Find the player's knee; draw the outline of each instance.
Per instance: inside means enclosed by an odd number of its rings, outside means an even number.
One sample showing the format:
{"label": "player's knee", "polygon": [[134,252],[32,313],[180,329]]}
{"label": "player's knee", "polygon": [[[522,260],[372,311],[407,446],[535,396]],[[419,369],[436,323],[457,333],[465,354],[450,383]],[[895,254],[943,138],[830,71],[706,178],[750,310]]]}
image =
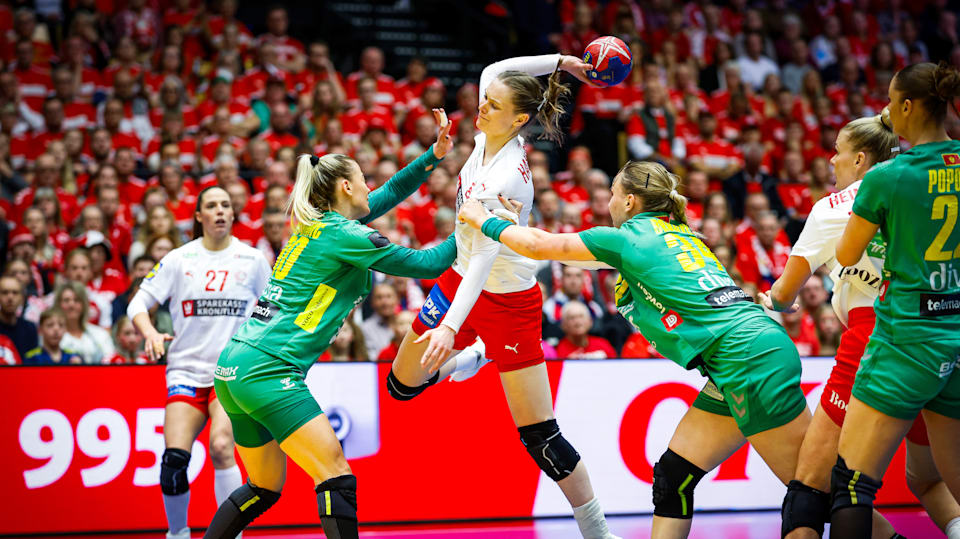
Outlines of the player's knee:
{"label": "player's knee", "polygon": [[236,505],[240,513],[249,512],[251,520],[257,517],[271,507],[279,500],[282,493],[253,485],[248,481],[232,492],[228,498]]}
{"label": "player's knee", "polygon": [[554,418],[543,422],[518,428],[520,439],[535,462],[553,481],[560,481],[571,474],[580,460],[580,455],[562,435]]}
{"label": "player's knee", "polygon": [[413,399],[425,390],[431,384],[427,383],[414,387],[405,385],[399,380],[391,369],[388,374],[386,380],[386,387],[388,392],[395,400],[406,401]]}
{"label": "player's knee", "polygon": [[696,466],[668,448],[655,465],[653,471],[653,493],[654,515],[663,517],[683,519],[688,519],[692,518],[694,495],[694,489],[706,472]]}
{"label": "player's knee", "polygon": [[842,457],[838,457],[837,464],[832,468],[831,483],[831,512],[850,507],[857,507],[872,508],[877,492],[883,483],[858,471],[849,469]]}
{"label": "player's knee", "polygon": [[349,474],[331,478],[319,484],[316,489],[320,519],[329,518],[357,521],[357,498],[356,494],[357,484],[356,476]]}
{"label": "player's knee", "polygon": [[803,527],[814,529],[821,537],[823,534],[824,524],[829,520],[831,503],[830,494],[810,487],[799,481],[793,480],[788,483],[788,489],[782,505],[782,523],[781,538],[785,536],[795,529]]}
{"label": "player's knee", "polygon": [[189,490],[189,481],[187,475],[187,470],[190,459],[190,452],[181,449],[173,448],[167,448],[162,455],[161,459],[160,474],[160,481],[161,491],[166,495],[177,495],[185,493]]}
{"label": "player's knee", "polygon": [[215,468],[220,469],[231,466],[235,464],[234,451],[234,442],[231,433],[220,433],[218,434],[211,434],[209,443],[211,460]]}

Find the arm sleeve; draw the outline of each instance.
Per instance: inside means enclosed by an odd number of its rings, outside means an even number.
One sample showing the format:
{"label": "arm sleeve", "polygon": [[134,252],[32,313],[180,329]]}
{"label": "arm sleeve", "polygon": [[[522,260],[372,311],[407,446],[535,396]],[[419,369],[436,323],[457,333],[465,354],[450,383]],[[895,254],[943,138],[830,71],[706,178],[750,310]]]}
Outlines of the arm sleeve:
{"label": "arm sleeve", "polygon": [[456,255],[456,245],[453,234],[446,241],[430,249],[422,250],[416,250],[394,245],[390,251],[378,261],[371,265],[371,269],[387,274],[422,279],[433,279],[437,277],[450,267]]}
{"label": "arm sleeve", "polygon": [[828,215],[826,211],[820,211],[822,207],[815,207],[808,217],[801,233],[796,243],[791,250],[791,256],[797,256],[805,258],[809,265],[811,271],[814,271],[829,260],[835,255],[835,246],[845,227],[847,220],[843,215],[836,215],[836,211]]}
{"label": "arm sleeve", "polygon": [[486,87],[501,73],[512,70],[525,72],[535,76],[539,76],[549,74],[556,70],[562,55],[556,54],[535,56],[517,57],[504,60],[497,62],[486,67],[481,74],[479,89],[479,94],[482,100]]}
{"label": "arm sleeve", "polygon": [[632,135],[628,137],[627,146],[631,155],[635,159],[645,159],[653,154],[653,149],[647,142],[644,136],[640,135]]}
{"label": "arm sleeve", "polygon": [[580,238],[598,261],[603,262],[615,268],[619,269],[622,264],[620,253],[622,252],[625,246],[624,237],[617,228],[600,226],[583,231],[579,233]]}
{"label": "arm sleeve", "polygon": [[886,175],[882,172],[890,168],[885,167],[881,169],[871,169],[865,176],[860,186],[854,201],[852,212],[864,219],[874,224],[882,224],[888,209],[888,196],[891,191],[885,184]]}
{"label": "arm sleeve", "polygon": [[138,314],[147,312],[156,305],[158,304],[157,300],[147,291],[140,289],[129,302],[126,313],[131,320]]}
{"label": "arm sleeve", "polygon": [[163,257],[145,277],[141,284],[140,289],[148,293],[155,299],[157,303],[163,303],[169,298],[179,276],[177,251],[175,250]]}
{"label": "arm sleeve", "polygon": [[468,269],[442,322],[442,323],[458,332],[481,292],[499,252],[500,244],[474,230],[475,238],[473,244],[473,252],[471,256]]}
{"label": "arm sleeve", "polygon": [[434,156],[432,145],[425,153],[391,177],[384,185],[372,192],[369,196],[370,213],[359,221],[362,225],[370,222],[382,215],[401,202],[417,190],[430,174],[440,160]]}
{"label": "arm sleeve", "polygon": [[375,230],[354,221],[348,221],[340,232],[340,236],[331,244],[335,249],[333,255],[343,263],[366,270],[397,248],[390,240]]}

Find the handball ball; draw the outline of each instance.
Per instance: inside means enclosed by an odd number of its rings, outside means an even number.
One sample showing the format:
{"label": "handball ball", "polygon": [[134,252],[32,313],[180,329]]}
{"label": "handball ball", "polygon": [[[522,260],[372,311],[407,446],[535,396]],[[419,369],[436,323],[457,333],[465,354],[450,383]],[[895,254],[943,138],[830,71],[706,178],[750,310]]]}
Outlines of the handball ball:
{"label": "handball ball", "polygon": [[619,38],[612,36],[605,36],[596,39],[587,46],[583,55],[583,62],[593,65],[594,69],[588,72],[588,78],[601,86],[607,87],[617,85],[625,79],[631,71],[632,59],[629,47]]}

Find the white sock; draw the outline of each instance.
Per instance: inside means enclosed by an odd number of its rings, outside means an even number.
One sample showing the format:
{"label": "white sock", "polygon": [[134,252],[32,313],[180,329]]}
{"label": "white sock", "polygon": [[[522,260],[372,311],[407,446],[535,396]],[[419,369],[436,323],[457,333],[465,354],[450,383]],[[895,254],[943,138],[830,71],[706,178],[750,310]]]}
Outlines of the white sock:
{"label": "white sock", "polygon": [[233,467],[222,469],[214,469],[215,478],[215,496],[218,507],[225,502],[233,491],[242,486],[243,482],[239,467],[236,463]]}
{"label": "white sock", "polygon": [[477,358],[483,359],[485,355],[485,343],[478,338],[475,342],[468,346],[451,359],[454,367],[448,375],[455,381],[460,381],[458,376],[454,376],[456,373],[473,370],[477,364]]}
{"label": "white sock", "polygon": [[960,517],[956,517],[947,523],[945,530],[948,539],[960,539]]}
{"label": "white sock", "polygon": [[574,516],[584,539],[604,539],[613,537],[608,528],[605,517],[597,497],[594,498],[582,506],[573,508]]}
{"label": "white sock", "polygon": [[177,534],[187,527],[187,511],[189,503],[190,491],[177,495],[163,495],[164,507],[170,533]]}

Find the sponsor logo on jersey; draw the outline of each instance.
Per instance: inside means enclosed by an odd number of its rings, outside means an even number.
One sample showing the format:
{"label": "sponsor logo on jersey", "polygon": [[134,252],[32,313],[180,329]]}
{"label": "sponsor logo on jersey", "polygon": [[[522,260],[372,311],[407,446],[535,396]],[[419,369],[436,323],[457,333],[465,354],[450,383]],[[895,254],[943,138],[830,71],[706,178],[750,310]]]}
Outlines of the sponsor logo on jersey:
{"label": "sponsor logo on jersey", "polygon": [[671,310],[665,315],[661,319],[661,321],[668,332],[671,331],[683,323],[683,320],[675,311]]}
{"label": "sponsor logo on jersey", "polygon": [[881,277],[863,268],[851,267],[844,267],[840,273],[840,278],[848,277],[853,278],[857,278],[872,288],[876,288],[880,287]]}
{"label": "sponsor logo on jersey", "polygon": [[929,281],[931,289],[935,291],[940,291],[952,289],[960,287],[960,272],[952,264],[938,263],[938,269],[930,274]]}
{"label": "sponsor logo on jersey", "polygon": [[287,390],[296,388],[296,384],[292,381],[291,377],[286,377],[280,380],[282,384],[282,390]]}
{"label": "sponsor logo on jersey", "polygon": [[435,328],[446,313],[450,306],[450,302],[440,289],[438,285],[434,285],[428,297],[425,301],[418,315],[418,317],[423,324],[429,328]]}
{"label": "sponsor logo on jersey", "polygon": [[279,310],[278,306],[269,301],[261,299],[254,307],[250,317],[265,322],[269,322]]}
{"label": "sponsor logo on jersey", "polygon": [[158,262],[145,277],[144,279],[147,280],[152,280],[156,275],[162,267],[163,263],[162,262]]}
{"label": "sponsor logo on jersey", "polygon": [[942,362],[939,369],[939,377],[942,378],[949,376],[953,371],[956,363],[952,361],[948,362]]}
{"label": "sponsor logo on jersey", "polygon": [[233,258],[236,258],[248,260],[255,260],[256,258],[255,256],[251,255],[240,254],[238,253],[239,254],[234,254]]}
{"label": "sponsor logo on jersey", "polygon": [[215,369],[214,378],[224,381],[231,381],[236,379],[236,374],[239,366],[227,367],[223,367],[218,365]]}
{"label": "sponsor logo on jersey", "polygon": [[249,302],[246,300],[222,298],[214,299],[202,299],[186,300],[182,301],[182,311],[184,317],[199,316],[227,316],[244,317],[246,313],[246,309]]}
{"label": "sponsor logo on jersey", "polygon": [[953,153],[951,154],[942,154],[942,158],[945,166],[955,166],[960,165],[960,154]]}
{"label": "sponsor logo on jersey", "polygon": [[737,286],[728,286],[716,290],[705,297],[705,301],[713,308],[722,308],[738,302],[753,302],[753,300],[747,293]]}
{"label": "sponsor logo on jersey", "polygon": [[168,398],[176,396],[184,396],[192,398],[196,397],[197,393],[196,388],[194,387],[183,385],[174,385],[168,388]]}
{"label": "sponsor logo on jersey", "polygon": [[960,314],[960,293],[956,294],[921,294],[920,299],[920,315],[927,317],[934,317]]}
{"label": "sponsor logo on jersey", "polygon": [[829,399],[829,403],[835,406],[841,410],[846,410],[848,404],[842,399],[841,399],[839,394],[835,390],[831,390],[831,395]]}

